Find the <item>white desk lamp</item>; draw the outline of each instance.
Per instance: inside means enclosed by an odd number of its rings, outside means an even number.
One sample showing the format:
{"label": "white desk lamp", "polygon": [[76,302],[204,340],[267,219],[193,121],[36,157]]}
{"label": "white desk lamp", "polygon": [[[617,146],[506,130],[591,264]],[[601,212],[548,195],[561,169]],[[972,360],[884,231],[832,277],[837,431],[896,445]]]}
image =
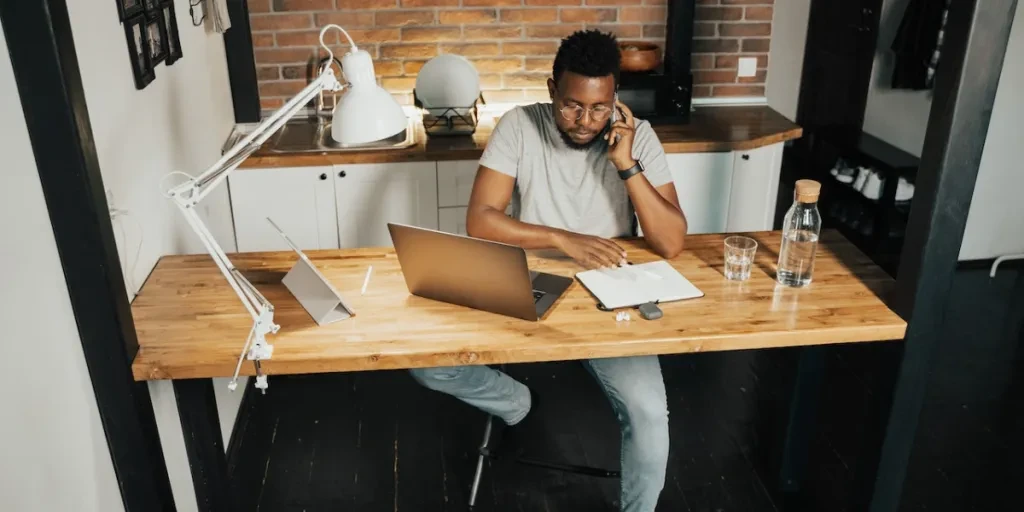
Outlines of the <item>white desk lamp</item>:
{"label": "white desk lamp", "polygon": [[268,386],[267,377],[262,371],[259,361],[272,358],[273,346],[267,343],[266,334],[278,332],[280,326],[273,321],[274,307],[242,274],[231,262],[197,214],[196,206],[235,169],[322,91],[336,92],[348,88],[333,110],[332,137],[341,144],[361,144],[394,136],[407,127],[407,118],[401,107],[386,90],[377,85],[372,59],[365,50],[360,50],[342,27],[332,24],[324,27],[320,33],[321,46],[330,54],[327,62],[333,61],[333,53],[323,41],[324,35],[329,28],[339,29],[349,41],[351,49],[342,59],[342,69],[348,85],[341,85],[330,66],[325,66],[318,77],[299,93],[257,126],[254,130],[225,152],[219,160],[196,178],[178,171],[171,174],[185,174],[190,179],[168,190],[166,195],[174,201],[252,317],[253,325],[239,357],[229,389],[235,390],[242,361],[247,358],[255,362],[256,378],[255,387],[265,392]]}

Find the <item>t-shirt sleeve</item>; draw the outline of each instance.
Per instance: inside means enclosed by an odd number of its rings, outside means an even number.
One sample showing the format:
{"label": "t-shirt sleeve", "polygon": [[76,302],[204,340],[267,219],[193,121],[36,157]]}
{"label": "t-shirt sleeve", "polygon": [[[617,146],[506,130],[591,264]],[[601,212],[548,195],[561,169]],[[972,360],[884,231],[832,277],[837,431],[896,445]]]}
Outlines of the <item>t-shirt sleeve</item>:
{"label": "t-shirt sleeve", "polygon": [[662,144],[648,121],[638,121],[634,138],[633,151],[633,158],[641,162],[644,167],[644,174],[653,187],[658,187],[673,181]]}
{"label": "t-shirt sleeve", "polygon": [[520,124],[520,110],[516,108],[509,111],[499,119],[490,137],[480,160],[480,165],[513,177],[517,176],[520,162],[522,135]]}

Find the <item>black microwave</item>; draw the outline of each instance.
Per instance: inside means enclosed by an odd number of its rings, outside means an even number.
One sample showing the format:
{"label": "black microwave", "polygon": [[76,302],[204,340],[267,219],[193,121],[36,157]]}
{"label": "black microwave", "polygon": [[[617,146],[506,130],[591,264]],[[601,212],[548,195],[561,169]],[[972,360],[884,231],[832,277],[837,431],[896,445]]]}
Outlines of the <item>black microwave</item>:
{"label": "black microwave", "polygon": [[692,75],[688,72],[684,75],[672,76],[661,72],[646,74],[622,73],[618,90],[619,98],[639,118],[647,120],[653,124],[684,123],[689,120],[692,101]]}

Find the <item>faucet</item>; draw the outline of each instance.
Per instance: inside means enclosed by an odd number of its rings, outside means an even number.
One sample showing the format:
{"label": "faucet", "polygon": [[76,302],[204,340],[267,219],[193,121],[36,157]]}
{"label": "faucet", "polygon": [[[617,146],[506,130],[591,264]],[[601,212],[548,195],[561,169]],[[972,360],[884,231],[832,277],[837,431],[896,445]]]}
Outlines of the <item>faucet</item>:
{"label": "faucet", "polygon": [[[331,105],[327,108],[325,97],[325,91],[321,90],[316,97],[315,106],[315,115],[318,120],[324,120],[333,116],[333,110],[336,105],[337,99],[336,93],[330,91]],[[312,81],[331,65],[337,63],[337,74],[339,81],[343,81],[342,66],[337,57],[334,57],[332,61],[325,57],[318,62],[316,68],[316,76],[308,76],[306,80]],[[313,67],[306,68],[312,73]]]}

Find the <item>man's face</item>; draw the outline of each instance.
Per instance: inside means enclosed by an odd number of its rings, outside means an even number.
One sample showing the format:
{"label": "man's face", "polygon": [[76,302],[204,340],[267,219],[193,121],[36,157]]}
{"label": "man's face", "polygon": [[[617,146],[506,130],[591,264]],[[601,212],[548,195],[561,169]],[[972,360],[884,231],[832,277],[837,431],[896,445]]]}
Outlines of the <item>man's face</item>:
{"label": "man's face", "polygon": [[[595,142],[609,124],[611,113],[614,108],[615,82],[613,75],[602,77],[589,77],[567,71],[562,74],[557,85],[552,78],[548,80],[548,87],[552,100],[556,125],[567,141],[579,148],[584,148]],[[577,114],[583,115],[577,120]]]}

